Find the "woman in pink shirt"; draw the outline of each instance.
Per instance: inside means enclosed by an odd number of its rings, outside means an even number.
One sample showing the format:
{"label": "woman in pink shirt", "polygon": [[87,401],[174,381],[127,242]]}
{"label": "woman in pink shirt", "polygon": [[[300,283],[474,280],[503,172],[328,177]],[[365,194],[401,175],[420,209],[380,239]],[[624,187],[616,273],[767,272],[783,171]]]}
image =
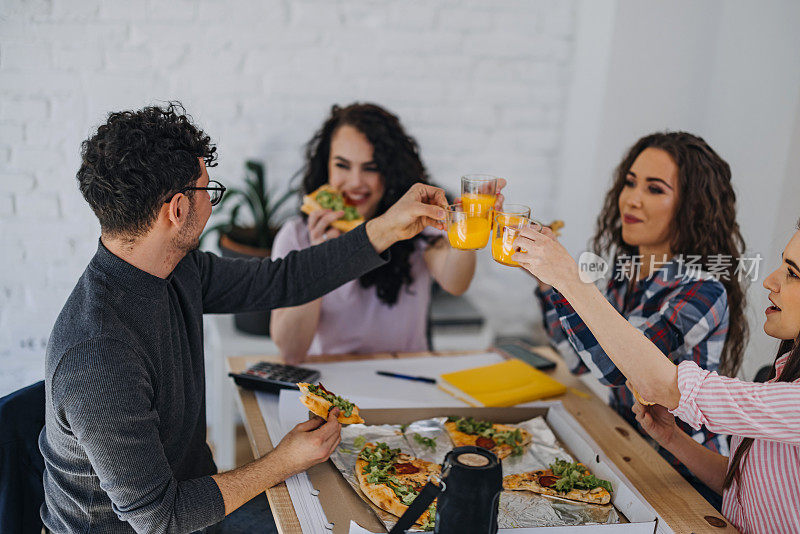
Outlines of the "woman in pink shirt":
{"label": "woman in pink shirt", "polygon": [[[552,285],[567,298],[614,362],[628,379],[629,387],[654,404],[643,401],[634,406],[637,418],[648,433],[674,454],[706,484],[723,495],[723,514],[744,533],[800,532],[800,222],[798,229],[784,250],[781,266],[767,277],[763,285],[769,292],[764,332],[782,342],[768,383],[747,382],[704,370],[691,361],[683,361],[677,366],[614,309],[594,285],[581,282],[577,265],[567,252],[548,232],[524,231],[516,243],[528,252],[515,254],[515,258],[541,280]],[[696,428],[704,425],[714,432],[733,435],[733,455],[729,458],[709,450],[675,429],[674,415]]]}
{"label": "woman in pink shirt", "polygon": [[[432,279],[437,281],[444,290],[457,295],[468,289],[475,269],[475,251],[454,250],[435,230],[396,244],[388,249],[391,256],[389,263],[343,286],[319,299],[297,307],[272,310],[270,334],[287,362],[301,362],[307,354],[360,353],[428,350],[426,331]],[[381,214],[417,182],[428,183],[427,172],[420,158],[416,141],[405,132],[397,117],[377,105],[356,103],[345,107],[333,106],[329,117],[307,145],[302,191],[304,195],[328,183],[342,192],[348,202],[367,220]],[[320,210],[287,221],[276,236],[272,252],[273,259],[283,257],[291,251],[312,246],[342,234],[330,224],[344,214],[340,211]],[[496,200],[502,205],[502,194]]]}

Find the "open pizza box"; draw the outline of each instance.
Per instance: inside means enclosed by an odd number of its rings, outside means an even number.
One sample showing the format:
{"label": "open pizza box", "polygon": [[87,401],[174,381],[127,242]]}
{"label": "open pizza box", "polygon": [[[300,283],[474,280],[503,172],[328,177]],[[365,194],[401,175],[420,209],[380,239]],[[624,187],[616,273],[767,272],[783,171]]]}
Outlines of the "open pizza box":
{"label": "open pizza box", "polygon": [[[610,481],[613,486],[612,503],[619,514],[622,522],[617,524],[511,529],[507,532],[540,532],[550,534],[586,531],[609,533],[640,534],[667,533],[673,532],[612,462],[606,459],[601,449],[589,436],[580,425],[559,402],[542,402],[533,407],[499,408],[433,408],[365,409],[360,412],[369,425],[392,424],[406,424],[419,420],[448,415],[455,415],[502,423],[516,423],[542,415],[565,448],[579,461],[585,464],[596,476]],[[350,486],[330,461],[307,470],[313,486],[320,492],[318,498],[335,534],[348,534],[352,520],[369,533],[385,533],[386,529],[370,507]]]}

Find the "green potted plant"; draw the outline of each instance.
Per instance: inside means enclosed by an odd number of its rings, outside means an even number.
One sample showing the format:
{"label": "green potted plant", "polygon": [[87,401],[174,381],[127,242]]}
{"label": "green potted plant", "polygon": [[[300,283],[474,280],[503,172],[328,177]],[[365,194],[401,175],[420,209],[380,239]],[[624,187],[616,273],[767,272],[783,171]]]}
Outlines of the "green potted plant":
{"label": "green potted plant", "polygon": [[[264,258],[270,256],[273,242],[278,230],[288,215],[279,213],[282,206],[294,195],[298,194],[299,190],[290,186],[288,190],[276,198],[276,192],[268,190],[265,167],[261,161],[249,160],[245,162],[246,175],[243,188],[229,187],[218,207],[225,209],[226,220],[207,229],[200,240],[215,232],[219,234],[218,245],[223,257],[244,258]],[[250,312],[235,314],[234,321],[237,329],[247,333],[259,335],[268,335],[270,312]],[[241,223],[242,214],[245,221]]]}

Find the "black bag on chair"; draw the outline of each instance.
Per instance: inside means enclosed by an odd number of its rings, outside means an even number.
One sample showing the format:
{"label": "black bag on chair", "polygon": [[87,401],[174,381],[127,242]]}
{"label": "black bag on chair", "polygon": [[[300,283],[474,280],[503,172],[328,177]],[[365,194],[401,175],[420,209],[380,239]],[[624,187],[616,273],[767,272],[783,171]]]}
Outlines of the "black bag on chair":
{"label": "black bag on chair", "polygon": [[40,534],[43,525],[40,516],[40,508],[44,500],[43,480],[44,462],[38,446],[38,437],[44,425],[45,413],[45,395],[44,382],[42,381],[12,393],[0,399],[0,531],[4,534]]}

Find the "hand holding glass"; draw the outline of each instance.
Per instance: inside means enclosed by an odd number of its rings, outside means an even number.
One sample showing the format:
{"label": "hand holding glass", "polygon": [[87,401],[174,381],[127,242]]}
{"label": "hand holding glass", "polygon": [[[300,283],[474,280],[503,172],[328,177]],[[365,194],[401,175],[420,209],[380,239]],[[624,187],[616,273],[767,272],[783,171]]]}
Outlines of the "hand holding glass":
{"label": "hand holding glass", "polygon": [[514,241],[524,227],[531,227],[541,232],[542,224],[529,218],[530,209],[525,206],[516,205],[506,205],[503,212],[496,212],[492,237],[492,256],[494,260],[503,265],[515,267],[520,266],[517,262],[511,259],[519,247],[514,247]]}

